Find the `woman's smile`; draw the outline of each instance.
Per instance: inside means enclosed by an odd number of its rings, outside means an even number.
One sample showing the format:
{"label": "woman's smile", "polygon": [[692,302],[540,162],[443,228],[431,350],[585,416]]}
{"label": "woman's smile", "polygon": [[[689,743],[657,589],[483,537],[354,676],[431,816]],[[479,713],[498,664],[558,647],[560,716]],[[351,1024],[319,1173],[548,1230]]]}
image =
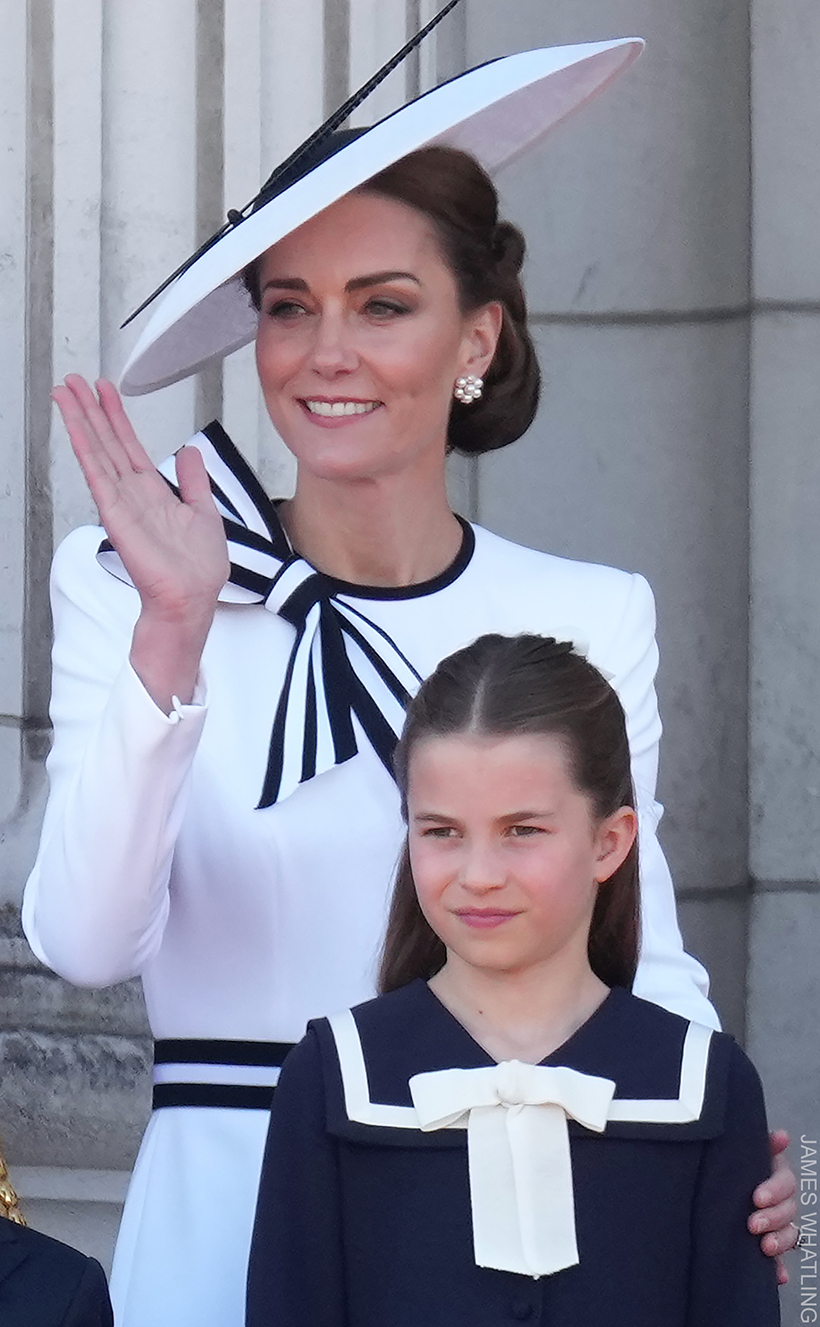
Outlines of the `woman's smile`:
{"label": "woman's smile", "polygon": [[371,414],[382,407],[382,401],[368,401],[349,398],[331,398],[313,397],[300,402],[313,421],[323,427],[337,427],[351,420],[358,420],[363,416]]}

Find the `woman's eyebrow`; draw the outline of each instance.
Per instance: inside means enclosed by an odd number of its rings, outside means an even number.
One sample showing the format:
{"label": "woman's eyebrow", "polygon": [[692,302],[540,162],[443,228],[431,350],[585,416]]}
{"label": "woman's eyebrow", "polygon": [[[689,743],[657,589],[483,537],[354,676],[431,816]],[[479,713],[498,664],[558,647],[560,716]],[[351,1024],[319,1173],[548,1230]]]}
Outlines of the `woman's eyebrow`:
{"label": "woman's eyebrow", "polygon": [[309,288],[307,282],[300,278],[275,277],[265,281],[262,291],[272,288],[307,292]]}
{"label": "woman's eyebrow", "polygon": [[384,271],[355,278],[348,282],[345,287],[347,291],[358,290],[372,285],[376,285],[398,280],[409,280],[421,286],[419,279],[412,273],[401,271]]}
{"label": "woman's eyebrow", "polygon": [[[420,279],[411,273],[402,271],[385,271],[365,275],[352,279],[346,283],[345,290],[349,292],[398,280],[409,280],[420,286]],[[304,292],[309,290],[308,284],[304,279],[292,277],[272,277],[264,283],[263,290],[271,288]]]}

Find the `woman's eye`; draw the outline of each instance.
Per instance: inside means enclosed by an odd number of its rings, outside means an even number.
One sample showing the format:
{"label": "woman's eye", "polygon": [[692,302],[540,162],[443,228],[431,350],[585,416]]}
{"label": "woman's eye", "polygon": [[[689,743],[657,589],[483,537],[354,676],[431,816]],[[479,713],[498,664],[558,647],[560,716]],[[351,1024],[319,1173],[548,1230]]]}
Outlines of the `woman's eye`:
{"label": "woman's eye", "polygon": [[307,311],[304,306],[295,301],[289,300],[278,300],[269,305],[265,311],[268,317],[284,320],[293,319],[307,313]]}
{"label": "woman's eye", "polygon": [[374,299],[368,301],[366,307],[367,313],[376,318],[386,320],[395,316],[401,316],[410,312],[406,305],[397,301],[382,298]]}
{"label": "woman's eye", "polygon": [[422,836],[427,838],[448,839],[456,836],[457,830],[452,826],[430,826],[422,830]]}
{"label": "woman's eye", "polygon": [[540,834],[544,832],[540,826],[529,824],[510,825],[509,830],[510,836],[518,838],[531,837]]}

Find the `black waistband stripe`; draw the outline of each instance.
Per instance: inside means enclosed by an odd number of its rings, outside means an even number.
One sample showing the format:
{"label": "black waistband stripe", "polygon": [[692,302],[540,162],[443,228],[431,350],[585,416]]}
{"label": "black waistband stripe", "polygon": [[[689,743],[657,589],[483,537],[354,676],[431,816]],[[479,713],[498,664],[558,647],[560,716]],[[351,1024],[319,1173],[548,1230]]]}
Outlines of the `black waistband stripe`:
{"label": "black waistband stripe", "polygon": [[169,1083],[154,1085],[152,1106],[154,1110],[173,1107],[200,1107],[240,1109],[270,1110],[275,1088],[254,1086],[189,1083]]}
{"label": "black waistband stripe", "polygon": [[154,1064],[207,1064],[237,1066],[281,1067],[294,1043],[268,1041],[172,1038],[157,1040],[154,1045]]}

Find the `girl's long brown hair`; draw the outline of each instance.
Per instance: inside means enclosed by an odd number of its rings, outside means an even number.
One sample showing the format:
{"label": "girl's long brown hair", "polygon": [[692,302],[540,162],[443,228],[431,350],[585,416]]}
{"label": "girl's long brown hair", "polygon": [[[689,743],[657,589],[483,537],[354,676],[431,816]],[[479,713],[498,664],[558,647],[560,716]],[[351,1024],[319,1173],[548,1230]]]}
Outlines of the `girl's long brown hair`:
{"label": "girl's long brown hair", "polygon": [[[395,758],[395,769],[406,821],[409,759],[418,740],[466,733],[492,737],[537,735],[557,737],[566,749],[570,773],[578,790],[589,797],[595,819],[601,821],[623,806],[635,807],[625,717],[618,697],[603,676],[568,643],[531,635],[512,637],[485,635],[468,647],[446,658],[423,684],[410,706]],[[636,840],[624,862],[599,889],[590,927],[588,952],[591,968],[606,985],[632,986],[637,964],[639,936],[638,849]],[[444,965],[446,947],[431,928],[418,904],[406,840],[397,873],[381,964],[379,990],[385,994],[416,978],[429,978]]]}

